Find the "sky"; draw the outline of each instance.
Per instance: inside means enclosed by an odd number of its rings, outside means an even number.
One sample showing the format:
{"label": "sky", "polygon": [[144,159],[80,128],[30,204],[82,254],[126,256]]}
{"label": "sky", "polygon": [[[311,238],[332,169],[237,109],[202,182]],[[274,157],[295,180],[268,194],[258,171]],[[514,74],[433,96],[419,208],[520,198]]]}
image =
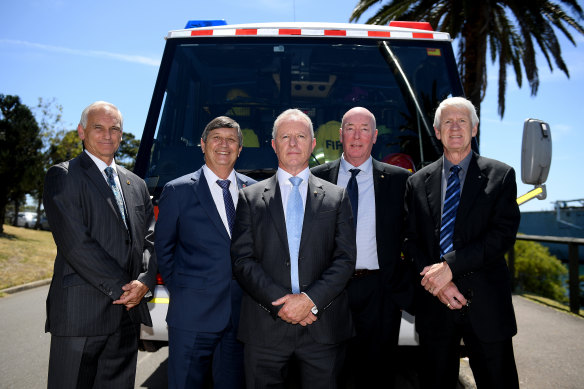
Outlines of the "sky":
{"label": "sky", "polygon": [[[83,1],[63,0],[0,0],[0,94],[20,96],[22,102],[30,107],[37,106],[39,97],[46,101],[54,98],[63,108],[63,118],[67,129],[75,129],[82,110],[93,101],[104,100],[117,104],[124,116],[124,131],[141,137],[168,31],[183,28],[189,19],[224,19],[230,24],[261,22],[347,22],[358,0],[221,0],[205,1],[166,0]],[[584,175],[580,169],[584,164],[584,132],[580,115],[584,109],[582,94],[584,90],[584,38],[571,31],[577,42],[576,48],[557,31],[561,41],[563,57],[570,71],[569,79],[555,67],[552,73],[542,55],[538,56],[540,84],[537,96],[532,98],[526,80],[521,90],[517,85],[512,69],[508,69],[506,112],[502,120],[497,113],[497,67],[489,65],[487,93],[481,107],[481,154],[500,160],[514,167],[518,177],[518,194],[527,193],[532,187],[521,183],[520,154],[524,119],[535,118],[548,122],[551,128],[553,149],[551,169],[547,181],[547,200],[532,200],[520,207],[522,211],[553,210],[555,201],[584,199]],[[373,12],[368,12],[359,21],[364,22]]]}

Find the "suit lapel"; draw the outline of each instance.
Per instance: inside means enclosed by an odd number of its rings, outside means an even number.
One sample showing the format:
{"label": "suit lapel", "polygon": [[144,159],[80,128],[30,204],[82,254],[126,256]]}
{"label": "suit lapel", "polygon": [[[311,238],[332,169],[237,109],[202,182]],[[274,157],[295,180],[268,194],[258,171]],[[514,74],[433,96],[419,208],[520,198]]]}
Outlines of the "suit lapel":
{"label": "suit lapel", "polygon": [[135,199],[133,195],[132,185],[136,185],[128,177],[123,169],[118,167],[117,171],[121,189],[124,199],[126,211],[126,216],[128,224],[128,229],[130,229],[130,226],[133,225],[135,214],[131,211],[135,209]]}
{"label": "suit lapel", "polygon": [[433,164],[432,168],[428,171],[425,182],[425,187],[428,204],[433,220],[435,228],[440,229],[441,217],[441,186],[442,172],[443,160],[441,158]]}
{"label": "suit lapel", "polygon": [[311,236],[313,227],[315,224],[313,221],[318,213],[325,195],[323,187],[311,173],[308,182],[308,190],[306,199],[301,240],[299,248],[299,252],[302,252],[303,247],[306,243],[306,239]]}
{"label": "suit lapel", "polygon": [[125,231],[126,227],[124,224],[113,193],[107,182],[97,166],[84,150],[81,155],[81,165],[84,169],[84,171],[90,181],[92,182],[106,202],[108,206],[107,208],[116,215],[118,221]]}
{"label": "suit lapel", "polygon": [[281,241],[286,253],[286,258],[289,258],[289,250],[287,237],[285,217],[282,203],[282,199],[276,173],[273,177],[265,181],[264,191],[262,197],[265,203],[269,213],[273,221],[274,227]]}
{"label": "suit lapel", "polygon": [[461,195],[459,207],[457,213],[455,228],[455,231],[460,221],[467,220],[467,215],[473,207],[473,204],[481,190],[486,186],[488,180],[479,167],[477,160],[478,157],[474,152],[469,164],[468,171],[466,174],[463,189]]}
{"label": "suit lapel", "polygon": [[199,200],[202,208],[207,214],[209,218],[220,233],[227,241],[230,241],[230,237],[220,216],[210,191],[210,190],[202,168],[195,172],[191,178],[195,195]]}

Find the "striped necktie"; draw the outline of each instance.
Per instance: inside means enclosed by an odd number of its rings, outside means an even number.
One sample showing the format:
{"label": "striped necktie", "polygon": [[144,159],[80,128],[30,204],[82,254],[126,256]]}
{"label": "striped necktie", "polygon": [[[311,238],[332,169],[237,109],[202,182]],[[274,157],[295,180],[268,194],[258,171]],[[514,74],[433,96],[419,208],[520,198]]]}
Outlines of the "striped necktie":
{"label": "striped necktie", "polygon": [[447,181],[447,187],[444,202],[440,234],[440,242],[441,254],[442,256],[453,250],[453,237],[455,221],[458,207],[460,200],[460,191],[461,193],[460,180],[458,174],[461,168],[457,165],[455,165],[450,168],[450,174]]}
{"label": "striped necktie", "polygon": [[231,236],[234,223],[236,211],[235,210],[233,199],[229,190],[230,180],[216,180],[217,184],[222,188],[226,214],[229,228],[230,235]]}
{"label": "striped necktie", "polygon": [[113,193],[119,210],[123,221],[127,229],[127,224],[125,211],[124,202],[120,190],[116,184],[113,173],[113,167],[108,167],[104,169],[106,174],[108,183]]}

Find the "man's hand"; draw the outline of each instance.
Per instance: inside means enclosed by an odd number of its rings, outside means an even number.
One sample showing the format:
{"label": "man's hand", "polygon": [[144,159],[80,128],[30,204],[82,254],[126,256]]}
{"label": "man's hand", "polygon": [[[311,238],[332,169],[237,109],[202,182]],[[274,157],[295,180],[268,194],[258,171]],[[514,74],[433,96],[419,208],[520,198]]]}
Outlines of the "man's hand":
{"label": "man's hand", "polygon": [[129,310],[139,304],[144,296],[149,290],[147,286],[138,280],[134,280],[129,283],[123,286],[122,288],[124,292],[119,299],[113,302],[113,304],[118,304],[125,305],[126,309]]}
{"label": "man's hand", "polygon": [[310,313],[301,321],[298,323],[302,326],[306,326],[313,323],[317,320],[317,318],[312,312],[308,312]]}
{"label": "man's hand", "polygon": [[460,309],[467,304],[467,300],[459,291],[457,287],[453,282],[449,282],[445,287],[441,289],[437,296],[442,303],[452,310],[456,309]]}
{"label": "man's hand", "polygon": [[[300,324],[304,323],[303,325],[311,324],[316,318],[311,312],[311,309],[314,304],[306,295],[299,293],[301,294],[288,294],[273,302],[272,305],[276,306],[284,304],[278,313],[278,316],[285,321],[292,324]],[[313,315],[314,319],[310,318],[309,314]]]}
{"label": "man's hand", "polygon": [[443,261],[424,268],[420,274],[423,278],[421,284],[426,290],[436,296],[448,283],[452,281],[452,272],[448,265],[446,261]]}

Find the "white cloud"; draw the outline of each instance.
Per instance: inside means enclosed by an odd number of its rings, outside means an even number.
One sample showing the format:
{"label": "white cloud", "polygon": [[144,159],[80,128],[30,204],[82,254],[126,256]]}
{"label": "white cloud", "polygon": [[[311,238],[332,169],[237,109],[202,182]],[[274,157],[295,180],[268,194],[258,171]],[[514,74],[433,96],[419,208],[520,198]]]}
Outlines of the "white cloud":
{"label": "white cloud", "polygon": [[0,44],[9,44],[41,50],[72,55],[94,57],[117,60],[125,62],[136,63],[144,65],[158,67],[160,64],[160,60],[143,56],[114,53],[104,51],[88,50],[80,50],[57,46],[48,45],[25,41],[5,39],[0,39]]}

